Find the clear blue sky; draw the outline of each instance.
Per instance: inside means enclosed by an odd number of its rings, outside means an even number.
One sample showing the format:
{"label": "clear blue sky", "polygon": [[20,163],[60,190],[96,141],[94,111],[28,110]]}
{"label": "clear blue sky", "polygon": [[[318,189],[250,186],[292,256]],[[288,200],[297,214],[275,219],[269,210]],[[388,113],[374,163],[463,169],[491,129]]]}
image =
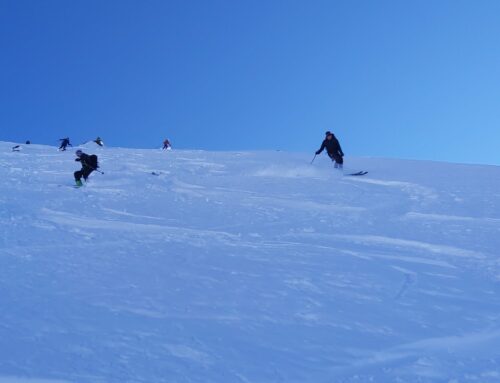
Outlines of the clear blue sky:
{"label": "clear blue sky", "polygon": [[390,0],[281,0],[0,0],[0,140],[56,144],[59,137],[68,136],[76,143],[99,136],[110,146],[158,147],[167,136],[176,148],[195,148],[211,150],[240,150],[273,149],[313,152],[319,147],[325,130],[336,132],[347,155],[392,157],[500,164],[500,0],[424,0],[418,1]]}

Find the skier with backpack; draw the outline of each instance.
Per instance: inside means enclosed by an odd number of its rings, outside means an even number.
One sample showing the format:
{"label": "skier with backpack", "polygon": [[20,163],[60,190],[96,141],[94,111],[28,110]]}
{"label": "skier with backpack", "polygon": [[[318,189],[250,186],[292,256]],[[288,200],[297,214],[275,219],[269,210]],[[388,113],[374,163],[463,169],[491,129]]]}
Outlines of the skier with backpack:
{"label": "skier with backpack", "polygon": [[78,157],[74,161],[81,162],[82,166],[81,170],[74,172],[75,181],[77,187],[83,186],[81,179],[82,177],[86,181],[90,174],[99,167],[98,163],[98,159],[96,155],[89,155],[85,153],[81,150],[77,150],[75,154]]}
{"label": "skier with backpack", "polygon": [[328,130],[325,134],[325,138],[319,150],[316,151],[315,154],[318,155],[325,149],[326,149],[328,155],[335,163],[334,167],[342,169],[343,167],[343,158],[344,154],[342,150],[339,142],[335,135]]}

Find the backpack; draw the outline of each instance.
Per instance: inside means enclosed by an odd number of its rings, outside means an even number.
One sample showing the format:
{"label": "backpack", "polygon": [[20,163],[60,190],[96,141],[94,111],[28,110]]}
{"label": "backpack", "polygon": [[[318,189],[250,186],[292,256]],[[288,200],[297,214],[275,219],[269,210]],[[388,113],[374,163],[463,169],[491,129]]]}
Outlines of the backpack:
{"label": "backpack", "polygon": [[98,157],[95,155],[90,155],[88,159],[88,164],[95,169],[99,168],[98,161]]}

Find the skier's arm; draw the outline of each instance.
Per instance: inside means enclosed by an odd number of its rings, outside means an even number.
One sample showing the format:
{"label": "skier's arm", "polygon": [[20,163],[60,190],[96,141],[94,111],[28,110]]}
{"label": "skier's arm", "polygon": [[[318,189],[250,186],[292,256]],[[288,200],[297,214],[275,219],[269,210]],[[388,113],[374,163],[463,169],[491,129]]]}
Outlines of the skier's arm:
{"label": "skier's arm", "polygon": [[81,156],[76,158],[75,161],[81,162],[82,166],[85,166],[87,161],[87,156],[84,152]]}
{"label": "skier's arm", "polygon": [[319,155],[325,148],[325,142],[323,141],[321,146],[320,149],[315,152],[316,155]]}

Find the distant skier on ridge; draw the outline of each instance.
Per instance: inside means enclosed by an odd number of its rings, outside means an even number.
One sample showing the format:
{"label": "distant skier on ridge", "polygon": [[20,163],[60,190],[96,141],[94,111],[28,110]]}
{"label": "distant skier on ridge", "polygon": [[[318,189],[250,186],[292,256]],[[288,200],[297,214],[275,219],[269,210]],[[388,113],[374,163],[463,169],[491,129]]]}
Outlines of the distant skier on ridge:
{"label": "distant skier on ridge", "polygon": [[163,142],[163,146],[162,150],[171,150],[171,144],[169,140],[167,139],[166,138]]}
{"label": "distant skier on ridge", "polygon": [[335,162],[334,168],[343,168],[343,158],[344,154],[342,150],[339,142],[335,135],[328,130],[325,134],[326,136],[319,150],[316,151],[315,154],[318,155],[326,148],[327,153],[331,160]]}
{"label": "distant skier on ridge", "polygon": [[60,151],[65,151],[67,146],[72,146],[68,137],[61,139],[58,140],[61,141],[61,144],[59,148]]}
{"label": "distant skier on ridge", "polygon": [[104,143],[100,137],[98,136],[94,141],[97,145],[102,146],[100,147],[104,146]]}
{"label": "distant skier on ridge", "polygon": [[98,159],[96,155],[89,155],[85,153],[81,150],[77,150],[75,154],[78,157],[74,161],[81,162],[82,166],[81,170],[74,172],[75,181],[77,187],[84,186],[81,180],[82,176],[86,182],[90,174],[99,167],[98,164]]}

